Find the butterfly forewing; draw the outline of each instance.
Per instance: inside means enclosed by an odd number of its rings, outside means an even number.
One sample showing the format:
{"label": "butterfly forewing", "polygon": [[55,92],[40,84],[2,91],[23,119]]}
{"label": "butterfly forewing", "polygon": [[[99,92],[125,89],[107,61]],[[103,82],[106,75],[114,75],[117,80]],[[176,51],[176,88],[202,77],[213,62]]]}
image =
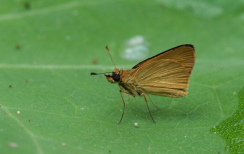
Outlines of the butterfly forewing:
{"label": "butterfly forewing", "polygon": [[190,73],[186,70],[184,66],[177,62],[172,60],[164,59],[162,60],[156,61],[152,61],[143,65],[142,65],[135,70],[134,78],[130,81],[137,85],[137,88],[140,89],[147,94],[162,95],[162,96],[173,97],[181,97],[186,95],[188,93],[184,90],[187,89],[189,84],[189,79]]}
{"label": "butterfly forewing", "polygon": [[122,76],[126,76],[123,81],[125,83],[135,85],[135,89],[142,92],[146,94],[150,94],[159,95],[170,97],[181,97],[187,95],[188,92],[186,90],[189,85],[189,80],[195,61],[195,50],[193,46],[186,44],[187,45],[182,45],[168,50],[164,52],[152,57],[145,60],[136,65],[130,70],[124,70]]}
{"label": "butterfly forewing", "polygon": [[168,50],[152,57],[145,60],[139,63],[132,68],[133,69],[134,69],[143,65],[151,61],[159,61],[163,59],[169,59],[174,60],[178,62],[185,67],[188,72],[191,73],[192,70],[195,62],[195,51],[194,46],[189,44],[184,44],[186,45],[181,45]]}

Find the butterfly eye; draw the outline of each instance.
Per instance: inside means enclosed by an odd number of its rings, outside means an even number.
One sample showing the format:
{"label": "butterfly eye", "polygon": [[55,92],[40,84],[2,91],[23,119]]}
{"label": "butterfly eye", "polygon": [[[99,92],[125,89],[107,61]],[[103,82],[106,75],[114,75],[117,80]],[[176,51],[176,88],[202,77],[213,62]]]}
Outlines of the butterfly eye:
{"label": "butterfly eye", "polygon": [[115,74],[113,71],[112,77],[115,82],[119,82],[120,80],[120,74]]}

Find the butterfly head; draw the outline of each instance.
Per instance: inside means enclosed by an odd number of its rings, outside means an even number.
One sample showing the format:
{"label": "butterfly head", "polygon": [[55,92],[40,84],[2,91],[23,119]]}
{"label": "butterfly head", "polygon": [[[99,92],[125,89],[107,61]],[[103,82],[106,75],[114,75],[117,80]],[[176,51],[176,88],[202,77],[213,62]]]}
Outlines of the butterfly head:
{"label": "butterfly head", "polygon": [[116,67],[112,73],[112,75],[109,74],[105,74],[107,80],[111,83],[116,83],[120,82],[121,79],[120,74],[120,70],[117,68]]}

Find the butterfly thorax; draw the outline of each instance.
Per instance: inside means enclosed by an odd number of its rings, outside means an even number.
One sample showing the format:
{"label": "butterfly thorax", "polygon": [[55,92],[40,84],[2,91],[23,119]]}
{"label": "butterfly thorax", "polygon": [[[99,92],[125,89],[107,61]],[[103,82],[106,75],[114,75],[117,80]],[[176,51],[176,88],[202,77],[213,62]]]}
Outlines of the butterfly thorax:
{"label": "butterfly thorax", "polygon": [[139,88],[138,89],[137,84],[135,80],[134,81],[134,77],[135,69],[129,69],[127,70],[121,70],[120,73],[120,77],[121,79],[119,83],[118,83],[121,89],[125,90],[129,94],[135,97],[135,96],[140,95],[144,92]]}

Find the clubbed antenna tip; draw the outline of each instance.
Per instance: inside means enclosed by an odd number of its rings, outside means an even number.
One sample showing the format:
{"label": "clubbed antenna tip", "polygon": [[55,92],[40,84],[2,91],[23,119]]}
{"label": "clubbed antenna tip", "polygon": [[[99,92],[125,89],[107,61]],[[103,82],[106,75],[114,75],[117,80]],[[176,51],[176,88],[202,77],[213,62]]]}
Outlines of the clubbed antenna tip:
{"label": "clubbed antenna tip", "polygon": [[98,74],[93,72],[89,75],[96,75]]}
{"label": "clubbed antenna tip", "polygon": [[107,45],[106,47],[107,50],[110,54],[110,51]]}

